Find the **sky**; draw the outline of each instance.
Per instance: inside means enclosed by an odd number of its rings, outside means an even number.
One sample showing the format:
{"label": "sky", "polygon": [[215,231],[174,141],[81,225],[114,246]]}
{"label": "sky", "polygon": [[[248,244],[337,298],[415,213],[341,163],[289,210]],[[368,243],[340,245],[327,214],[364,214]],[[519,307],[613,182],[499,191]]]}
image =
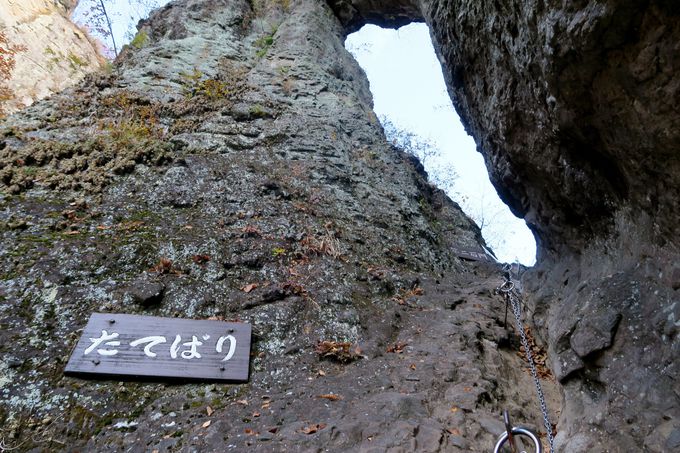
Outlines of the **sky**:
{"label": "sky", "polygon": [[386,117],[397,126],[417,134],[437,145],[440,151],[438,158],[424,162],[426,169],[430,174],[445,170],[447,166],[452,166],[457,174],[451,189],[447,190],[450,197],[461,205],[467,214],[480,224],[483,218],[484,224],[482,231],[485,239],[501,261],[510,262],[517,260],[526,265],[535,264],[536,247],[534,237],[523,220],[516,218],[498,196],[489,179],[482,155],[477,152],[475,142],[465,131],[447,93],[441,67],[433,48],[427,26],[421,23],[414,23],[396,30],[368,25],[348,37],[345,46],[354,56],[367,74],[374,99],[374,110],[379,117]]}
{"label": "sky", "polygon": [[[523,220],[516,218],[499,198],[489,180],[482,156],[477,152],[475,142],[465,131],[447,93],[440,64],[437,60],[426,24],[411,24],[396,30],[367,25],[347,38],[345,46],[353,55],[367,74],[374,99],[374,109],[379,118],[386,118],[399,128],[415,134],[436,146],[438,155],[425,161],[425,168],[429,174],[446,178],[454,170],[457,176],[447,180],[446,191],[481,228],[483,236],[500,261],[509,262],[518,261],[527,266],[535,264],[536,245],[532,234]],[[103,0],[111,17],[118,50],[134,36],[136,22],[147,16],[152,6],[162,6],[170,0]],[[87,24],[89,15],[99,0],[81,0],[73,15],[77,23]],[[92,33],[111,47],[111,41],[93,29]]]}

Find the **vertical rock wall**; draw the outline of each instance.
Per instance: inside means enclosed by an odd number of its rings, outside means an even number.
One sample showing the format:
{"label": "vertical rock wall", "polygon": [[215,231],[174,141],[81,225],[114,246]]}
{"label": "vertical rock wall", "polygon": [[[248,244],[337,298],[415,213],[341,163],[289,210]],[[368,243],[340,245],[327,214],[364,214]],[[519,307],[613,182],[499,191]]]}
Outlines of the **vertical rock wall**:
{"label": "vertical rock wall", "polygon": [[370,21],[389,23],[390,18],[425,20],[429,25],[436,50],[442,62],[449,93],[469,132],[476,140],[498,192],[516,214],[525,218],[540,244],[538,266],[526,277],[535,321],[541,327],[550,347],[553,366],[563,387],[565,406],[560,420],[559,451],[672,451],[680,447],[680,388],[678,384],[680,256],[677,235],[680,216],[680,76],[680,9],[674,1],[488,1],[424,0],[420,2],[330,1],[349,32]]}
{"label": "vertical rock wall", "polygon": [[[499,429],[498,412],[507,405],[518,419],[528,419],[534,390],[519,366],[511,336],[502,327],[502,306],[490,293],[499,269],[462,263],[450,252],[453,245],[479,246],[479,232],[455,205],[426,183],[421,167],[386,143],[372,111],[367,81],[342,45],[344,34],[369,21],[393,26],[412,20],[427,20],[456,106],[485,156],[496,188],[517,213],[525,216],[539,238],[540,261],[524,282],[531,315],[548,345],[553,368],[565,396],[559,424],[558,451],[674,451],[679,445],[678,333],[680,273],[677,238],[678,143],[677,8],[674,2],[548,2],[378,1],[332,2],[337,18],[322,0],[264,1],[188,0],[169,4],[142,26],[148,39],[123,54],[113,73],[94,77],[3,122],[0,143],[0,231],[2,235],[0,293],[0,415],[3,437],[35,448],[54,439],[77,448],[120,450],[135,448],[272,449],[310,448],[321,443],[337,450],[487,451]],[[89,313],[96,310],[174,316],[239,318],[256,326],[252,383],[247,386],[183,386],[83,382],[62,376],[64,361]],[[362,343],[364,358],[347,365],[320,362],[313,348],[319,339]],[[212,431],[203,427],[207,404],[219,408]],[[332,390],[344,394],[348,400],[334,406],[319,396]],[[148,287],[164,297],[147,300]]]}
{"label": "vertical rock wall", "polygon": [[[388,143],[374,114],[366,77],[343,45],[344,30],[325,2],[316,0],[250,2],[237,0],[187,0],[168,4],[142,25],[143,43],[122,53],[111,73],[89,76],[79,85],[30,106],[0,123],[0,433],[10,447],[57,449],[65,445],[80,451],[308,451],[324,448],[336,451],[487,451],[503,428],[498,415],[505,406],[519,419],[538,418],[529,377],[502,322],[503,303],[492,294],[501,274],[495,265],[463,262],[451,248],[481,249],[479,229],[443,193],[428,183],[421,164]],[[144,383],[78,379],[62,375],[65,361],[92,311],[247,321],[254,329],[250,382],[241,385]],[[337,343],[321,356],[315,347]]]}
{"label": "vertical rock wall", "polygon": [[15,56],[16,64],[11,73],[11,78],[3,83],[12,93],[12,98],[3,102],[3,109],[9,113],[29,105],[35,101],[60,91],[80,81],[86,75],[102,67],[106,62],[99,53],[93,41],[69,19],[69,13],[76,4],[72,1],[34,0],[0,0],[0,28],[6,35],[10,44],[20,49]]}

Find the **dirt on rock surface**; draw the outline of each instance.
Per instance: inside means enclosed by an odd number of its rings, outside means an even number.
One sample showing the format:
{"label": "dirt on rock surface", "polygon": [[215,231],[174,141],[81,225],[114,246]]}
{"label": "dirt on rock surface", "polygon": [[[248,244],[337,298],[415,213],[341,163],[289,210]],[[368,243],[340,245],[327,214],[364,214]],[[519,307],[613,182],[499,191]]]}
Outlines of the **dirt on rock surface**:
{"label": "dirt on rock surface", "polygon": [[[430,185],[420,163],[387,143],[375,115],[366,77],[342,45],[346,33],[369,21],[391,25],[423,19],[429,24],[453,100],[485,156],[496,188],[538,233],[539,264],[524,275],[525,306],[542,358],[551,366],[564,403],[550,380],[543,381],[557,430],[556,451],[675,451],[680,445],[678,373],[680,262],[677,243],[677,81],[673,49],[678,35],[677,7],[666,1],[636,2],[410,2],[293,0],[289,1],[186,0],[169,3],[140,26],[145,42],[122,52],[111,73],[90,76],[81,84],[4,120],[0,125],[0,447],[31,451],[238,451],[249,448],[265,451],[489,451],[502,428],[500,410],[507,407],[515,421],[538,429],[542,421],[513,329],[503,327],[504,302],[492,293],[502,279],[498,266],[462,261],[452,249],[482,247],[480,231],[442,192]],[[62,375],[66,361],[90,313],[96,311],[252,322],[254,332],[250,383],[241,385],[144,383],[82,380]]]}
{"label": "dirt on rock surface", "polygon": [[[507,407],[518,422],[540,424],[533,386],[517,350],[512,330],[501,327],[502,300],[492,292],[501,280],[498,267],[461,261],[451,247],[481,247],[480,230],[440,191],[429,184],[421,164],[387,143],[373,112],[365,74],[343,47],[344,31],[329,8],[321,1],[248,3],[244,1],[192,0],[168,4],[141,26],[149,41],[123,52],[112,73],[93,76],[80,85],[5,120],[1,126],[0,265],[0,446],[25,451],[243,451],[246,447],[262,451],[487,451],[502,431],[500,410]],[[242,385],[119,382],[77,379],[63,374],[65,364],[91,312],[97,311],[250,322],[254,329],[250,382]]]}

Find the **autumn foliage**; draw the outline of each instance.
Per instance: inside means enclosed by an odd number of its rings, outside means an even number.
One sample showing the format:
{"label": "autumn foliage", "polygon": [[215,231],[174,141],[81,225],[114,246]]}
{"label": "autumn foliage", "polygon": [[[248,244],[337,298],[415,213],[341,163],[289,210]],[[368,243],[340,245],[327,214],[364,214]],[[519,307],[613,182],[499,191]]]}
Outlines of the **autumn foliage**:
{"label": "autumn foliage", "polygon": [[25,50],[25,47],[11,44],[8,39],[6,34],[2,31],[0,31],[0,117],[5,116],[6,112],[3,104],[7,101],[13,99],[13,93],[6,83],[11,78],[11,74],[16,64],[15,55],[19,52]]}

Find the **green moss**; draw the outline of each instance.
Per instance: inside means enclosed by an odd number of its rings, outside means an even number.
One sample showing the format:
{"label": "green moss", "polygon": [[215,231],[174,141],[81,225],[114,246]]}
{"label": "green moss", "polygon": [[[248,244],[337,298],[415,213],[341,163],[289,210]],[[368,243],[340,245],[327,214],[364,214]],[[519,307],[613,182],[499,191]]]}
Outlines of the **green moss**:
{"label": "green moss", "polygon": [[142,30],[138,32],[130,43],[130,45],[138,49],[140,49],[146,45],[149,39],[149,36],[147,32],[143,30]]}
{"label": "green moss", "polygon": [[266,116],[267,114],[263,106],[259,104],[255,104],[249,108],[249,112],[253,117],[258,118],[262,118]]}
{"label": "green moss", "polygon": [[269,49],[275,42],[274,36],[278,28],[279,27],[273,27],[271,34],[266,34],[257,39],[254,43],[254,46],[260,49],[256,51],[256,57],[261,58],[266,54]]}
{"label": "green moss", "polygon": [[77,70],[84,67],[88,66],[88,62],[84,60],[79,57],[72,52],[69,52],[68,56],[68,60],[70,65],[73,70]]}
{"label": "green moss", "polygon": [[229,90],[226,83],[216,78],[204,78],[205,76],[200,70],[195,69],[190,73],[180,72],[180,78],[184,96],[188,99],[198,96],[208,99],[212,101],[217,101],[226,98],[229,94]]}

